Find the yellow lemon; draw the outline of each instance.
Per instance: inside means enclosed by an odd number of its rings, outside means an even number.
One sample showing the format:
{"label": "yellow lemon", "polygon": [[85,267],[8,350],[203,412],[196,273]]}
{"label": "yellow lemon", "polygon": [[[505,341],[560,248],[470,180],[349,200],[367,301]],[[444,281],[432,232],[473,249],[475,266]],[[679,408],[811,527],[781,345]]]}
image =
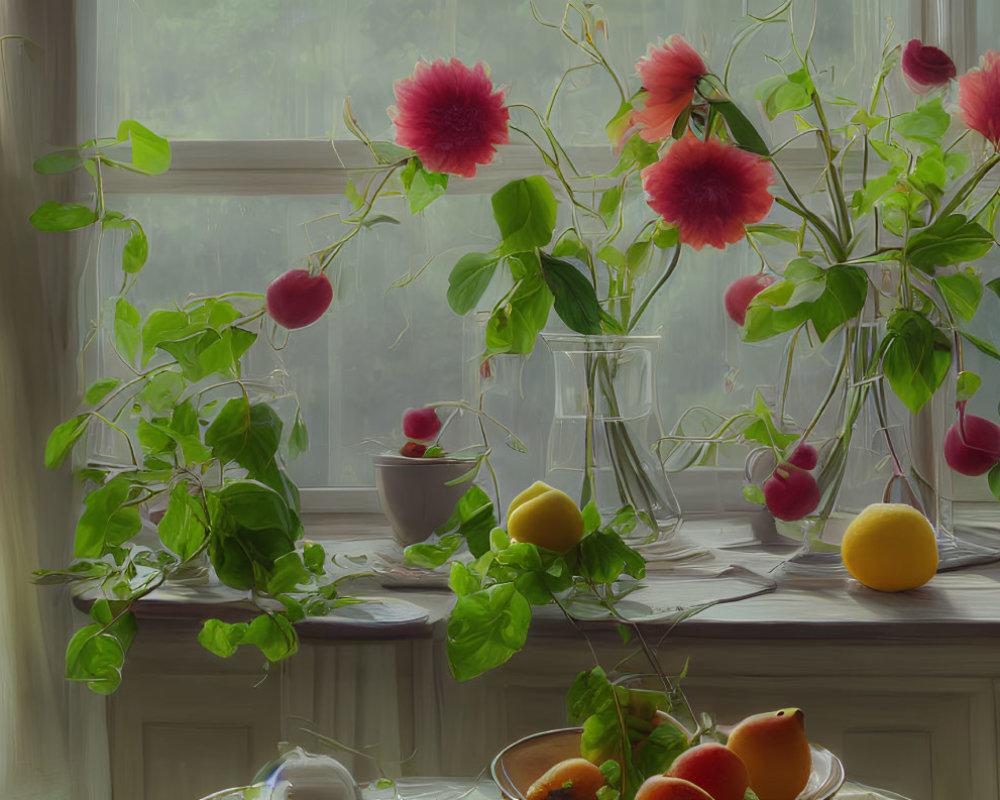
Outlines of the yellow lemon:
{"label": "yellow lemon", "polygon": [[842,560],[849,573],[864,585],[874,589],[890,592],[907,590],[921,586],[934,577],[939,563],[934,531],[930,523],[917,509],[905,504],[875,503],[862,510],[849,525],[844,535],[841,547]]}
{"label": "yellow lemon", "polygon": [[507,518],[507,533],[514,541],[531,543],[556,552],[565,552],[574,546],[583,536],[584,523],[579,506],[565,493],[538,481],[515,497],[509,508]]}

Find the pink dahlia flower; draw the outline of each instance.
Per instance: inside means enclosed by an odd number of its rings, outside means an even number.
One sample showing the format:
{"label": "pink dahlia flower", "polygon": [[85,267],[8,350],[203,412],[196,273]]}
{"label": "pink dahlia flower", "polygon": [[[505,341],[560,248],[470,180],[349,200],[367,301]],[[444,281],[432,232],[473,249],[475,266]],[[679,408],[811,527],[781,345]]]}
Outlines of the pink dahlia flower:
{"label": "pink dahlia flower", "polygon": [[745,237],[745,225],[758,222],[766,216],[774,200],[767,188],[774,180],[773,166],[759,156],[715,140],[702,141],[689,134],[670,147],[662,159],[642,171],[642,179],[648,205],[667,222],[678,227],[680,241],[699,251],[706,243],[722,250],[728,243],[734,243]]}
{"label": "pink dahlia flower", "polygon": [[950,80],[956,76],[956,68],[952,59],[943,51],[936,47],[925,45],[918,39],[911,39],[904,48],[902,55],[902,68],[906,84],[915,92],[923,94],[936,87],[947,85]]}
{"label": "pink dahlia flower", "polygon": [[640,126],[639,134],[645,141],[654,142],[669,138],[676,119],[691,102],[698,79],[708,72],[702,59],[681,36],[675,35],[670,38],[669,43],[657,48],[650,46],[648,57],[640,59],[635,66],[641,77],[644,93],[643,107],[636,110],[632,120]]}
{"label": "pink dahlia flower", "polygon": [[477,164],[488,164],[494,159],[495,145],[508,143],[508,109],[503,105],[504,95],[502,90],[494,92],[484,64],[480,61],[471,69],[455,58],[447,62],[440,59],[430,64],[422,61],[416,65],[413,76],[394,83],[397,105],[389,110],[397,129],[395,143],[413,149],[427,169],[469,177],[474,177]]}
{"label": "pink dahlia flower", "polygon": [[962,118],[967,126],[979,132],[993,143],[994,147],[1000,148],[1000,53],[990,49],[983,56],[980,68],[971,70],[959,78],[959,103]]}

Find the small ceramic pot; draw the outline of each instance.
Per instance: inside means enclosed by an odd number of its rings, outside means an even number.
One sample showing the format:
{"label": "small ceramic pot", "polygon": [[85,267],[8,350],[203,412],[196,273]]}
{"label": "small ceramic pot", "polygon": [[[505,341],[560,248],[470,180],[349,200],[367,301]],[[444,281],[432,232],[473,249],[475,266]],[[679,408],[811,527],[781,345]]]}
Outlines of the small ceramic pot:
{"label": "small ceramic pot", "polygon": [[471,459],[451,458],[412,458],[393,453],[373,457],[377,491],[381,509],[388,519],[393,530],[395,541],[402,547],[423,541],[448,520],[458,502],[470,485],[467,481],[453,485],[446,484],[467,474],[474,464]]}

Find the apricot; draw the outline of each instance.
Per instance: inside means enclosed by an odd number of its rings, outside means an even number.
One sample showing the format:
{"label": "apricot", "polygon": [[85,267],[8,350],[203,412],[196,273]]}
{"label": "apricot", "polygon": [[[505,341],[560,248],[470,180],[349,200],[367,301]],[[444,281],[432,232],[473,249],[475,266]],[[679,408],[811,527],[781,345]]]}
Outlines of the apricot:
{"label": "apricot", "polygon": [[755,296],[773,283],[774,279],[768,276],[758,274],[739,278],[730,285],[724,294],[724,304],[726,312],[731,319],[740,325],[744,325],[747,309],[751,301]]}
{"label": "apricot", "polygon": [[634,800],[714,800],[712,796],[695,784],[680,778],[660,775],[648,778],[640,787]]}
{"label": "apricot", "polygon": [[952,469],[964,475],[977,476],[988,472],[1000,459],[1000,427],[991,421],[971,414],[963,414],[957,422],[950,427],[945,436],[944,447],[945,460]]}
{"label": "apricot", "polygon": [[727,747],[742,760],[749,774],[749,785],[761,800],[795,800],[807,784],[811,773],[811,753],[804,726],[804,714],[800,709],[789,708],[751,716],[740,722],[730,734]]}
{"label": "apricot", "polygon": [[781,520],[792,521],[800,519],[816,509],[820,500],[820,493],[815,480],[810,473],[786,462],[782,462],[778,465],[770,478],[764,482],[763,491],[766,506],[773,516]]}
{"label": "apricot", "polygon": [[423,408],[410,408],[404,412],[402,422],[404,437],[420,442],[425,442],[433,440],[441,430],[441,422],[434,408],[425,407]]}
{"label": "apricot", "polygon": [[583,758],[572,758],[557,763],[548,770],[530,786],[525,796],[527,800],[548,800],[550,793],[555,793],[559,800],[596,800],[596,791],[606,784],[600,768]]}
{"label": "apricot", "polygon": [[539,481],[516,496],[510,505],[507,517],[507,533],[516,542],[527,542],[557,552],[564,552],[576,545],[583,536],[584,526],[581,511],[574,501],[565,493]]}
{"label": "apricot", "polygon": [[712,796],[713,800],[742,800],[749,785],[749,777],[747,769],[738,755],[725,746],[714,742],[709,742],[692,747],[678,756],[667,771],[666,776],[681,778],[695,784]]}
{"label": "apricot", "polygon": [[278,324],[290,329],[297,329],[308,325],[319,319],[329,306],[333,297],[332,285],[325,273],[313,275],[306,269],[298,269],[285,272],[271,283],[266,292],[266,307],[269,314]]}

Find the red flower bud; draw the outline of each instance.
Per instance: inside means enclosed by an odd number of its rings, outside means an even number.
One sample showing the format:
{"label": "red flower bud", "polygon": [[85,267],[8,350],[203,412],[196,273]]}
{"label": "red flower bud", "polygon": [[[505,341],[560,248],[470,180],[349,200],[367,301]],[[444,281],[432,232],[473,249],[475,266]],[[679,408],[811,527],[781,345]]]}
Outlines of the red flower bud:
{"label": "red flower bud", "polygon": [[408,439],[426,442],[433,440],[440,430],[442,424],[434,408],[424,407],[426,408],[408,409],[403,414],[403,433]]}
{"label": "red flower bud", "polygon": [[1000,459],[1000,427],[991,421],[974,415],[962,413],[958,421],[949,428],[944,440],[944,453],[947,464],[954,470],[964,475],[977,476],[988,472]]}
{"label": "red flower bud", "polygon": [[325,274],[311,275],[306,269],[296,269],[284,273],[272,282],[266,291],[266,305],[268,313],[279,324],[290,329],[297,329],[315,322],[327,309],[332,301],[333,290],[329,280]]}
{"label": "red flower bud", "polygon": [[777,519],[788,521],[799,520],[816,509],[820,500],[820,493],[815,480],[811,474],[788,463],[781,463],[762,487],[767,508]]}
{"label": "red flower bud", "polygon": [[956,76],[956,67],[951,58],[939,48],[922,44],[919,39],[911,39],[905,47],[902,56],[902,70],[907,84],[915,92],[923,94],[936,87],[943,86]]}

